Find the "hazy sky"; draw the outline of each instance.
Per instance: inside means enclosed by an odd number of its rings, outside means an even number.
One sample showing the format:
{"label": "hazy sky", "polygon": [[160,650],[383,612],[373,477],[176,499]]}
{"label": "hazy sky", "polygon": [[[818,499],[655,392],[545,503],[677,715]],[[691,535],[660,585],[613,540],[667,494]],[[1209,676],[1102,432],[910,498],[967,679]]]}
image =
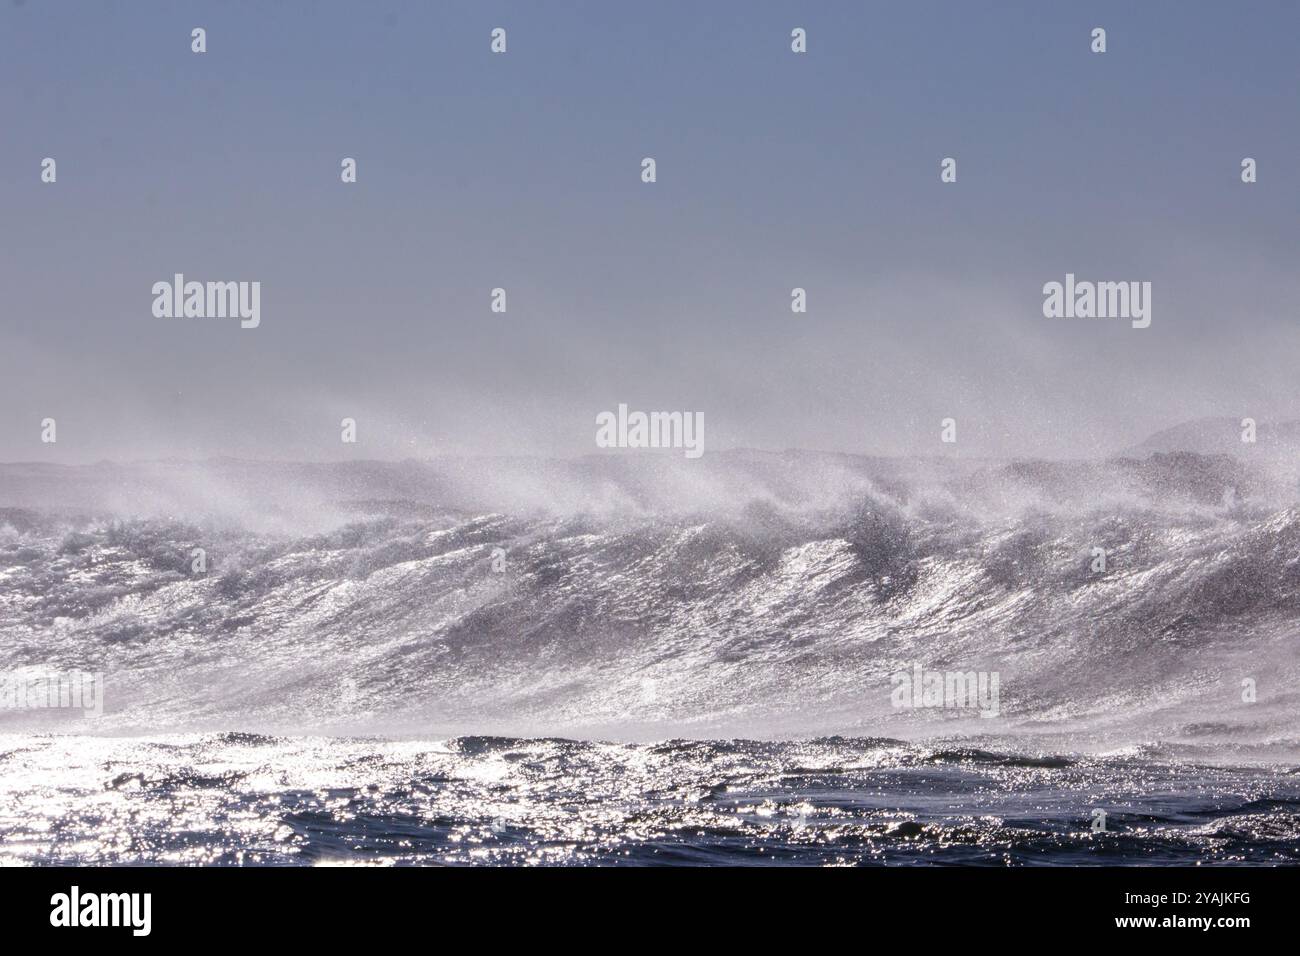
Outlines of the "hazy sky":
{"label": "hazy sky", "polygon": [[[1205,415],[1299,418],[1300,228],[1299,5],[1280,3],[627,3],[95,3],[6,1],[0,11],[0,460],[84,461],[149,457],[383,458],[465,453],[574,455],[594,452],[595,414],[618,406],[704,412],[707,449],[808,447],[859,452],[1082,455],[1113,451],[1163,426]],[[150,287],[179,271],[189,279],[261,281],[261,327],[246,331],[233,319],[155,318]],[[1152,282],[1152,324],[1043,317],[1042,285],[1070,272],[1084,279]],[[939,445],[939,419],[958,419],[958,446]],[[340,443],[339,420],[358,420],[359,444]],[[341,158],[358,159],[358,183],[340,183]],[[807,28],[809,53],[790,52],[791,28]],[[808,314],[790,313],[793,286],[807,288]],[[508,53],[489,52],[490,30],[508,30]],[[958,182],[940,183],[939,161],[957,158]],[[492,287],[507,289],[508,313],[488,310]],[[58,420],[58,444],[39,442],[44,417]],[[1259,183],[1241,183],[1240,161],[1258,160]],[[1089,52],[1094,26],[1107,28],[1107,53]],[[207,28],[208,53],[190,52],[194,26]],[[644,156],[657,159],[658,183],[639,181]],[[45,156],[57,159],[58,183],[39,181]]]}

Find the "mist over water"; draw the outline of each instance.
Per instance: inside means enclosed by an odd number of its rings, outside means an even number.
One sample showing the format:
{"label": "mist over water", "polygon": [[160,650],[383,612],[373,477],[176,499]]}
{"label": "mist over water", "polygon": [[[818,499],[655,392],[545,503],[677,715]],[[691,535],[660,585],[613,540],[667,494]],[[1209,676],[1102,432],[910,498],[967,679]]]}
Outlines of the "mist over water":
{"label": "mist over water", "polygon": [[[225,461],[84,467],[0,466],[7,507],[0,514],[0,669],[73,667],[105,674],[105,714],[92,722],[61,710],[0,712],[0,728],[142,733],[202,730],[419,736],[487,733],[645,740],[675,736],[776,738],[844,734],[904,738],[967,737],[1000,747],[1100,752],[1135,746],[1189,751],[1215,760],[1294,760],[1300,704],[1293,640],[1300,531],[1292,477],[1265,463],[1190,453],[1072,463],[968,461],[744,452],[685,462],[668,456],[297,465]],[[890,677],[917,664],[929,670],[998,673],[1000,713],[893,706]],[[1259,701],[1242,702],[1244,679],[1258,683]],[[191,571],[194,548],[204,549],[206,573]],[[1106,550],[1106,571],[1093,571],[1094,547]]]}

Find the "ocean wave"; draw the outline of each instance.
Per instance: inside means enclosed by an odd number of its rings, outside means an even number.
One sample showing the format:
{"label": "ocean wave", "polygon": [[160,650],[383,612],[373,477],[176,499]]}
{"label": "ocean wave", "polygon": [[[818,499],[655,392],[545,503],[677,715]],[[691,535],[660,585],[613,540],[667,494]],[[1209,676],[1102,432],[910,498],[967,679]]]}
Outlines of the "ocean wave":
{"label": "ocean wave", "polygon": [[[0,510],[0,672],[43,667],[103,672],[108,690],[97,730],[241,728],[269,732],[600,734],[628,737],[826,734],[1058,738],[1071,748],[1106,748],[1139,741],[1286,754],[1297,739],[1297,667],[1291,630],[1300,608],[1300,513],[1287,489],[1223,456],[1157,455],[1142,462],[967,464],[745,453],[690,474],[679,464],[657,466],[655,482],[619,463],[577,463],[542,475],[503,465],[476,482],[467,466],[215,466],[203,477],[172,464],[163,477],[142,467],[141,482],[170,483],[151,510],[110,501],[122,471],[48,481],[45,507],[22,500],[24,482],[0,467],[10,503]],[[1001,710],[993,720],[965,712],[893,706],[890,675],[913,668],[999,674]],[[0,727],[39,729],[83,720],[76,713],[0,711]],[[294,501],[311,504],[313,519],[285,527]],[[209,489],[208,505],[176,503],[199,487]],[[1242,701],[1246,679],[1256,681],[1257,701]],[[193,571],[194,549],[203,549],[207,571]],[[572,506],[579,490],[589,492],[591,508]],[[1105,572],[1093,568],[1097,547],[1105,550]],[[536,497],[557,481],[566,494]]]}

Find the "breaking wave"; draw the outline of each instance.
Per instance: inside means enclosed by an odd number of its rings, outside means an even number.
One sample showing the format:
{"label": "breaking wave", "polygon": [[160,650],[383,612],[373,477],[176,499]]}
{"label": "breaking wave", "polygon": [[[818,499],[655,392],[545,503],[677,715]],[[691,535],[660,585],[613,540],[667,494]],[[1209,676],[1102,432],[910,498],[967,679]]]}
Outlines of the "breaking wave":
{"label": "breaking wave", "polygon": [[[1114,752],[1133,747],[1271,761],[1294,759],[1300,710],[1294,624],[1300,619],[1300,513],[1293,483],[1224,457],[1178,454],[1082,463],[899,461],[832,455],[733,452],[694,462],[616,459],[321,465],[226,463],[72,467],[0,465],[0,668],[102,671],[106,709],[92,730],[119,733],[195,730],[398,735],[498,734],[643,739],[847,734],[908,739],[952,737],[976,753],[1032,742],[1061,752]],[[999,716],[892,706],[890,675],[920,665],[928,669],[998,672],[1002,684]],[[89,729],[77,713],[0,711],[0,730]],[[199,548],[208,570],[193,570]]]}

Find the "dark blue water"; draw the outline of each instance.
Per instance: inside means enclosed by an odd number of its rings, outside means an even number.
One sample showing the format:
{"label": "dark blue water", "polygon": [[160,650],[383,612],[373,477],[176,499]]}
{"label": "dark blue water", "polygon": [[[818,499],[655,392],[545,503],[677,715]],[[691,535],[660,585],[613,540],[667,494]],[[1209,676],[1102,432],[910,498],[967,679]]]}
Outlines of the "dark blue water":
{"label": "dark blue water", "polygon": [[473,737],[437,742],[224,735],[153,740],[44,736],[4,739],[1,753],[3,862],[38,864],[498,864],[599,865],[786,864],[797,865],[1300,864],[1300,776],[1286,770],[1205,766],[1133,754],[1083,758],[1013,755],[867,739],[832,738],[798,742],[680,741],[640,745]]}

